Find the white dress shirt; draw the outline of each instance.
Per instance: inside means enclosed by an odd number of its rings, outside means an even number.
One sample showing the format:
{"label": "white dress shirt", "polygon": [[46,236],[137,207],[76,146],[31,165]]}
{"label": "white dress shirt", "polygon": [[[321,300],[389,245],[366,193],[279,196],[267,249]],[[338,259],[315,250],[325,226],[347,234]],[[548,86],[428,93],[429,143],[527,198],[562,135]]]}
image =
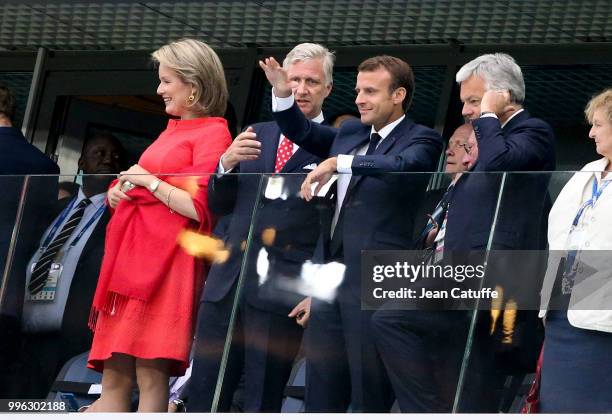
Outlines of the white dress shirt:
{"label": "white dress shirt", "polygon": [[[22,321],[22,330],[28,332],[52,332],[61,330],[62,319],[71,284],[79,259],[84,247],[100,219],[101,215],[89,225],[77,243],[73,247],[71,244],[81,231],[104,204],[106,193],[102,193],[90,197],[91,203],[85,209],[82,219],[62,248],[59,254],[62,254],[61,263],[63,267],[57,285],[55,297],[52,301],[30,301],[28,287],[31,276],[31,267],[38,261],[45,249],[39,248],[31,258],[26,269],[25,294]],[[64,225],[76,210],[77,204],[87,197],[80,188],[74,206],[56,231],[55,236],[60,233]],[[51,228],[58,220],[59,215],[45,232],[41,240],[41,244],[50,232]]]}
{"label": "white dress shirt", "polygon": [[[523,111],[525,111],[523,107],[512,114],[501,126],[502,129],[508,124],[510,120],[519,114]],[[480,117],[483,118],[492,118],[499,119],[495,113],[491,112],[490,112]]]}
{"label": "white dress shirt", "polygon": [[[339,174],[337,182],[337,203],[331,226],[331,234],[333,235],[334,230],[339,217],[340,211],[350,183],[352,174],[352,164],[354,156],[366,154],[369,144],[365,144],[352,150],[349,155],[339,154],[337,157],[337,171]],[[294,102],[294,96],[292,95],[286,98],[277,98],[272,89],[272,112],[280,112],[286,110],[292,107]],[[377,133],[382,137],[378,143],[377,147],[393,130],[405,117],[403,114],[401,117],[385,126],[378,131],[373,126],[371,126],[370,138],[373,133]]]}
{"label": "white dress shirt", "polygon": [[[604,190],[594,206],[589,206],[582,212],[578,227],[582,233],[577,248],[586,252],[580,254],[579,262],[591,267],[593,273],[574,284],[567,314],[569,323],[575,327],[612,333],[612,311],[610,307],[612,292],[612,273],[609,255],[612,251],[612,226],[609,221],[612,210],[612,185]],[[603,182],[612,181],[612,172],[602,179],[601,174],[610,162],[604,157],[583,167],[580,172],[576,172],[563,188],[559,194],[549,214],[548,223],[548,241],[550,251],[548,265],[542,288],[540,317],[544,317],[554,288],[560,261],[570,247],[568,244],[572,238],[572,224],[581,206],[592,197],[593,178],[601,186]]]}

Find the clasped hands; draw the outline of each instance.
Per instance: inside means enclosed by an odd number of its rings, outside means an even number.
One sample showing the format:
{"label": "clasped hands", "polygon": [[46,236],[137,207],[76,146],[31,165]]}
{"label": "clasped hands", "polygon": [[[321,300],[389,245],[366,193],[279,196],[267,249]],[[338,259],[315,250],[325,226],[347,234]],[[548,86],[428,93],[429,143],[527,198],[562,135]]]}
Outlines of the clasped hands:
{"label": "clasped hands", "polygon": [[139,165],[132,165],[127,171],[121,171],[118,177],[119,182],[112,188],[108,190],[107,197],[110,207],[115,208],[121,200],[132,200],[126,193],[129,189],[124,188],[124,184],[130,183],[134,186],[148,186],[157,178],[148,171]]}

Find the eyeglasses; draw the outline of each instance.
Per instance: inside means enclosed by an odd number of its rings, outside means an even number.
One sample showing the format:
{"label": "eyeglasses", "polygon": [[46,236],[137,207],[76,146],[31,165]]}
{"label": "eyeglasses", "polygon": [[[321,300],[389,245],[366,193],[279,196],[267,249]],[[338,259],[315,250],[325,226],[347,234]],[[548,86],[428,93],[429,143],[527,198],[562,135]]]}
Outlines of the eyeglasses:
{"label": "eyeglasses", "polygon": [[469,154],[471,151],[473,147],[474,146],[469,145],[466,143],[452,143],[454,144],[449,144],[448,150],[449,149],[454,152],[458,151],[461,147],[462,148],[466,151],[465,152]]}

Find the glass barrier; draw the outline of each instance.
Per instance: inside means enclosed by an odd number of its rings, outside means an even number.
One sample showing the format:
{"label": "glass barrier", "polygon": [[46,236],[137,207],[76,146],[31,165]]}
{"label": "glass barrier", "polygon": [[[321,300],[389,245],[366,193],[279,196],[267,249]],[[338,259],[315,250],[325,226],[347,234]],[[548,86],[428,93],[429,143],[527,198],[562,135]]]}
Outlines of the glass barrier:
{"label": "glass barrier", "polygon": [[[210,405],[217,382],[216,376],[223,359],[223,350],[229,326],[234,322],[230,317],[253,210],[261,175],[226,175],[222,179],[202,174],[185,175],[158,175],[164,182],[159,185],[132,186],[123,182],[117,207],[113,210],[106,200],[107,188],[118,179],[116,175],[85,175],[75,178],[80,184],[76,191],[58,193],[58,176],[0,176],[0,188],[3,192],[1,244],[3,278],[0,287],[0,398],[46,398],[74,411],[95,401],[101,393],[101,371],[106,359],[117,353],[133,354],[145,358],[162,358],[172,360],[168,368],[171,375],[188,375],[171,378],[170,390],[173,400],[188,392],[193,354],[204,353],[213,366],[198,364],[192,370],[211,382],[196,385],[194,395],[210,388]],[[236,188],[246,188],[251,194],[235,202]],[[237,209],[245,219],[223,216]],[[92,348],[93,329],[97,332]],[[197,320],[198,310],[203,319]]]}
{"label": "glass barrier", "polygon": [[[390,173],[367,177],[338,174],[309,201],[303,200],[305,174],[264,175],[252,228],[245,273],[241,276],[243,292],[235,315],[245,320],[239,346],[244,353],[245,391],[244,411],[377,412],[457,412],[458,385],[467,342],[471,340],[477,300],[441,296],[459,283],[466,289],[481,280],[475,272],[470,274],[473,279],[457,282],[466,272],[443,276],[428,275],[426,268],[435,266],[450,270],[467,265],[482,269],[502,188],[503,174],[464,174],[451,184],[451,178],[419,173],[403,174]],[[228,366],[222,376],[229,382],[235,374]],[[479,203],[479,214],[469,214],[474,203]],[[221,390],[230,394],[235,387],[231,385]],[[435,179],[443,181],[429,190]]]}
{"label": "glass barrier", "polygon": [[[547,395],[569,385],[563,363],[570,354],[585,354],[580,369],[595,369],[603,363],[612,302],[609,298],[612,242],[606,234],[609,194],[601,174],[559,172],[549,173],[382,174],[367,176],[337,175],[319,191],[305,185],[306,174],[159,175],[168,183],[126,189],[116,213],[104,205],[105,191],[116,176],[84,176],[77,194],[58,201],[57,176],[0,177],[0,187],[6,198],[2,203],[0,311],[0,398],[49,398],[73,411],[98,399],[102,375],[86,365],[100,369],[113,352],[173,360],[168,366],[171,377],[169,402],[183,399],[189,412],[263,411],[272,412],[518,412],[534,376],[545,333],[540,315],[547,309],[545,356]],[[132,342],[141,329],[149,341]],[[86,196],[92,200],[81,210],[78,205]],[[92,353],[92,328],[97,332]]]}

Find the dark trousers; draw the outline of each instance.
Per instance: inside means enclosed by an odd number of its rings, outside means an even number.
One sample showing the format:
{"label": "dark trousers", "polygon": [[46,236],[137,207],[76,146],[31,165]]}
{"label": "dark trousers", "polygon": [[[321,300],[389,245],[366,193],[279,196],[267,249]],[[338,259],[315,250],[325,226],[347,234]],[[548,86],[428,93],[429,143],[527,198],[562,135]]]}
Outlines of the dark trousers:
{"label": "dark trousers", "polygon": [[309,412],[346,412],[350,405],[352,412],[388,412],[393,402],[391,387],[371,337],[370,319],[372,311],[361,311],[359,300],[340,294],[332,304],[313,299],[309,324],[305,334],[306,376],[305,410]]}
{"label": "dark trousers", "polygon": [[188,411],[193,412],[210,412],[218,379],[221,373],[223,379],[217,412],[229,412],[233,394],[237,386],[244,367],[244,412],[280,412],[285,387],[290,374],[292,365],[300,345],[303,328],[296,324],[293,318],[256,308],[243,300],[239,304],[234,331],[231,336],[230,350],[227,364],[223,372],[219,372],[232,308],[234,291],[219,302],[202,302],[199,310],[193,369],[188,392]]}
{"label": "dark trousers", "polygon": [[376,312],[372,318],[373,337],[391,383],[401,411],[419,413],[451,412],[458,381],[461,363],[464,353],[469,324],[468,312],[458,311],[387,310],[382,309]]}

